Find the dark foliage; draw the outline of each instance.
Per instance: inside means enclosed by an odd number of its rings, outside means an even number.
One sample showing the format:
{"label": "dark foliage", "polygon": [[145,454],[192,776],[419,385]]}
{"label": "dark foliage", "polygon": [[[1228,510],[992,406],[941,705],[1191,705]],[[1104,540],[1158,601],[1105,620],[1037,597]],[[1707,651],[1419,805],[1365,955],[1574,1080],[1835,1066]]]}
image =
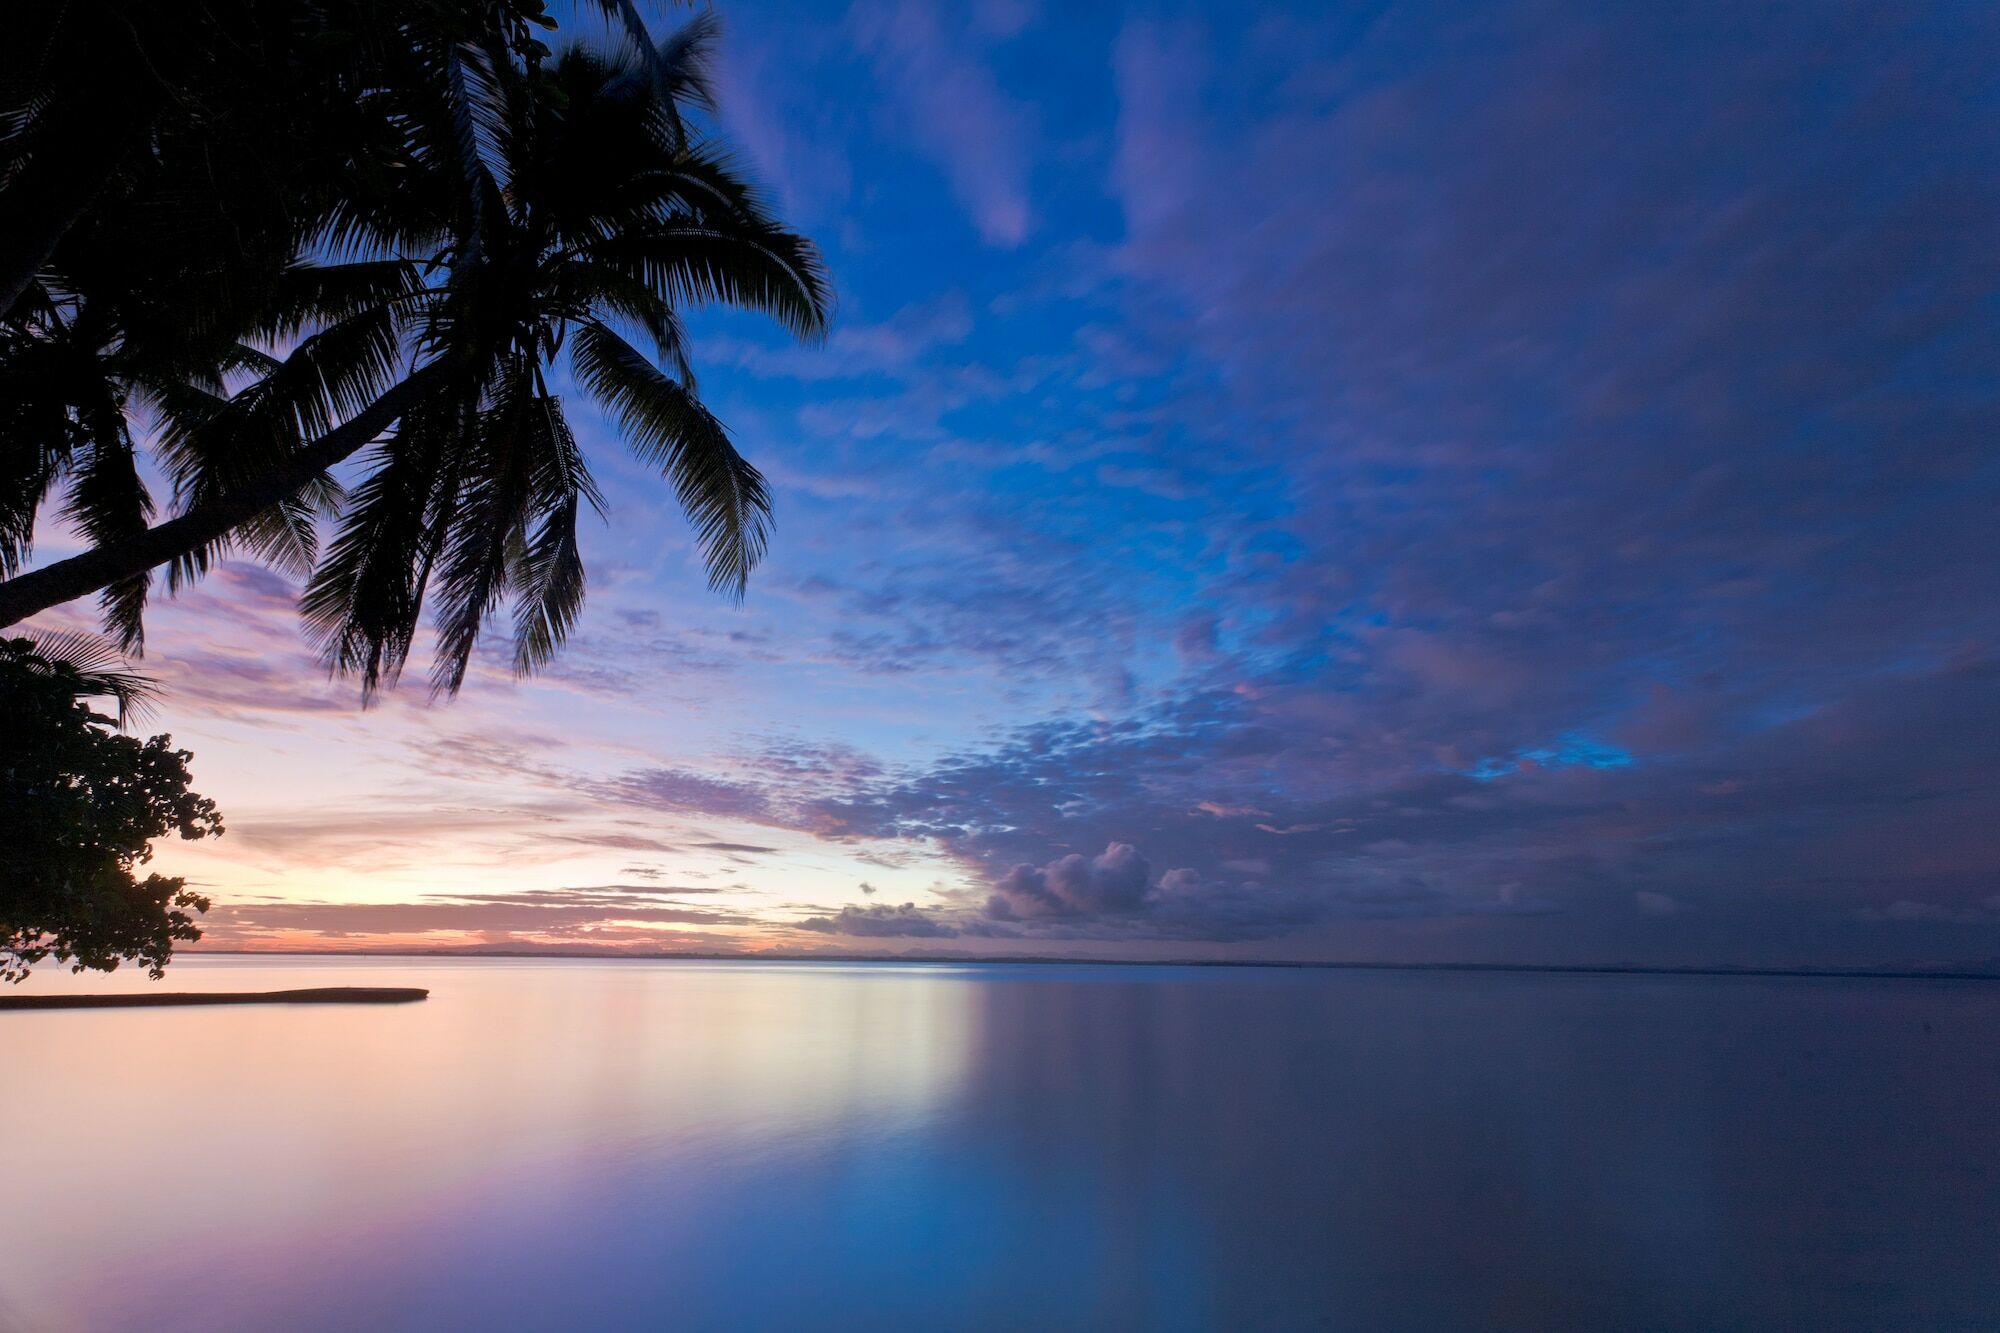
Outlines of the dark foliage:
{"label": "dark foliage", "polygon": [[131,959],[160,977],[177,943],[200,938],[195,916],[210,905],[176,877],[133,873],[150,858],[150,842],[173,833],[187,840],[220,835],[223,826],[213,801],[189,791],[188,752],[173,749],[167,735],[143,739],[124,734],[85,700],[108,696],[125,715],[144,699],[144,682],[104,667],[105,658],[77,640],[0,640],[0,808],[8,815],[5,836],[0,839],[0,980],[19,981],[35,963],[53,958],[78,970],[110,970]]}

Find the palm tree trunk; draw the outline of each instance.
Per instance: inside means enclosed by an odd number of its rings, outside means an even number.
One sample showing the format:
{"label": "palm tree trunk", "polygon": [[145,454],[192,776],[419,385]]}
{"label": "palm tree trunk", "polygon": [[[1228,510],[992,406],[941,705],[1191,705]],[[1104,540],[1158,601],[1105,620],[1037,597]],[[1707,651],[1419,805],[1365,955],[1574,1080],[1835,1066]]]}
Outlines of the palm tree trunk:
{"label": "palm tree trunk", "polygon": [[179,516],[131,536],[0,582],[0,628],[11,626],[35,614],[134,577],[205,546],[291,496],[323,472],[350,457],[390,427],[444,379],[448,368],[435,362],[416,370],[355,416],[300,451],[284,465],[231,492],[202,503]]}

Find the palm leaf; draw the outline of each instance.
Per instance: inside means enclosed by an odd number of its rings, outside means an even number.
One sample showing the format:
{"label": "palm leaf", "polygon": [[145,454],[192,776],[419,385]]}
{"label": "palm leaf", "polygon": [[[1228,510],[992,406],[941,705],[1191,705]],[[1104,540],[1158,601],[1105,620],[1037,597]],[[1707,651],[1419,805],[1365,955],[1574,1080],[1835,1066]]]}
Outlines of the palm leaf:
{"label": "palm leaf", "polygon": [[112,645],[94,636],[72,632],[48,632],[27,635],[33,647],[33,656],[26,661],[30,669],[47,670],[61,675],[70,683],[78,698],[111,698],[118,706],[118,721],[121,728],[148,715],[159,691],[155,680],[129,670],[121,653]]}
{"label": "palm leaf", "polygon": [[[76,406],[80,444],[72,464],[64,516],[95,544],[104,545],[144,530],[154,505],[139,475],[122,399],[113,385],[103,382],[92,396]],[[143,647],[143,612],[150,580],[145,574],[111,583],[99,597],[107,627],[116,632],[121,648],[134,653]]]}
{"label": "palm leaf", "polygon": [[581,501],[587,501],[596,513],[603,514],[603,498],[590,475],[582,453],[556,399],[544,396],[539,401],[547,447],[538,452],[534,487],[538,510],[515,574],[515,672],[527,676],[547,662],[566,639],[580,613],[585,593],[585,577],[575,532]]}
{"label": "palm leaf", "polygon": [[530,368],[517,356],[495,382],[492,404],[482,412],[462,480],[453,527],[438,563],[438,653],[433,669],[433,694],[452,695],[460,689],[484,618],[507,592],[513,557],[520,549],[535,467],[534,453],[543,445]]}
{"label": "palm leaf", "polygon": [[586,254],[593,261],[629,275],[682,305],[726,304],[766,314],[802,340],[816,340],[825,334],[832,297],[821,262],[812,243],[786,233],[747,226],[667,223],[639,233],[617,236],[587,247]]}
{"label": "palm leaf", "polygon": [[453,521],[458,492],[461,449],[474,410],[463,386],[405,417],[397,432],[372,452],[373,471],[353,489],[346,514],[303,593],[300,606],[308,637],[333,672],[361,676],[365,698],[399,675],[413,644],[431,568]]}
{"label": "palm leaf", "polygon": [[638,457],[660,468],[675,487],[679,501],[694,527],[711,587],[741,599],[749,576],[767,547],[771,514],[769,498],[761,473],[738,453],[721,423],[684,386],[672,380],[604,324],[593,322],[580,326],[571,344],[573,364],[583,385],[609,408]]}

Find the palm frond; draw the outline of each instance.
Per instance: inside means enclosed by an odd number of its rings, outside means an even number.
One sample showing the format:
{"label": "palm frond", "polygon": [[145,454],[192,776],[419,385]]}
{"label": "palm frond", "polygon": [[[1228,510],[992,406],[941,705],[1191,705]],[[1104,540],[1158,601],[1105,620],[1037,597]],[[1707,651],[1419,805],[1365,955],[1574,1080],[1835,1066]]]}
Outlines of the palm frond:
{"label": "palm frond", "polygon": [[352,491],[346,514],[300,599],[307,635],[332,672],[360,675],[365,699],[399,675],[414,641],[430,572],[456,510],[463,442],[474,427],[469,419],[474,410],[462,391],[444,395],[405,417],[397,432],[371,453],[372,471]]}
{"label": "palm frond", "polygon": [[301,446],[363,410],[393,384],[406,364],[404,330],[409,317],[392,306],[379,304],[365,308],[301,341],[283,361],[270,364],[262,375],[226,401],[178,390],[164,400],[167,422],[159,445],[162,459],[184,505],[190,506],[235,487],[295,454]]}
{"label": "palm frond", "polygon": [[580,325],[571,344],[572,362],[583,385],[610,409],[637,456],[661,469],[675,487],[679,501],[694,527],[711,587],[741,599],[749,577],[769,542],[770,501],[761,473],[738,453],[721,423],[684,386],[669,378],[607,326],[593,322]]}
{"label": "palm frond", "polygon": [[726,304],[766,314],[801,340],[816,341],[825,335],[831,304],[830,286],[815,247],[803,238],[761,228],[667,223],[639,232],[616,236],[586,248],[591,260],[628,274],[683,305]]}
{"label": "palm frond", "polygon": [[70,465],[78,433],[69,405],[79,394],[74,378],[79,371],[78,360],[62,341],[16,329],[0,331],[0,578],[16,574],[31,550],[37,514],[54,485]]}
{"label": "palm frond", "polygon": [[319,521],[336,516],[345,491],[332,477],[323,474],[294,494],[249,520],[219,540],[181,555],[168,565],[168,588],[173,594],[203,577],[222,556],[239,547],[294,578],[304,579],[311,574],[317,562],[319,546]]}
{"label": "palm frond", "polygon": [[689,136],[682,108],[690,104],[712,112],[717,108],[712,81],[713,52],[721,31],[720,17],[712,9],[697,15],[657,44],[642,27],[631,37],[630,48],[609,70],[611,76],[603,84],[614,95],[641,90],[653,108],[669,141],[678,146],[687,142]]}
{"label": "palm frond", "polygon": [[604,500],[589,472],[583,453],[553,396],[538,400],[547,447],[538,452],[534,487],[537,511],[515,574],[515,672],[526,676],[547,662],[572,631],[585,596],[585,575],[575,532],[581,500],[602,516]]}
{"label": "palm frond", "polygon": [[713,83],[714,54],[722,32],[721,18],[715,10],[708,10],[695,16],[658,44],[652,64],[660,83],[660,91],[676,104],[687,103],[712,112],[718,108]]}
{"label": "palm frond", "polygon": [[[707,55],[720,28],[711,12],[699,15],[663,41],[656,44],[634,0],[594,0],[595,8],[622,28],[627,44],[626,58],[635,62],[616,72],[631,80],[642,75],[677,139],[684,135],[677,103],[683,99],[705,106],[713,105],[707,82]],[[564,52],[567,59],[578,52]]]}
{"label": "palm frond", "polygon": [[624,320],[643,330],[653,345],[656,359],[688,389],[696,391],[696,375],[690,359],[687,333],[678,311],[669,301],[629,271],[595,262],[582,254],[557,265],[550,281],[556,298],[566,308],[591,311]]}
{"label": "palm frond", "polygon": [[508,590],[511,569],[521,546],[535,469],[535,453],[545,446],[530,366],[518,356],[494,382],[492,403],[482,412],[462,480],[456,518],[438,562],[437,623],[439,646],[433,669],[433,695],[453,695],[461,688],[483,621]]}
{"label": "palm frond", "polygon": [[398,257],[331,263],[293,262],[282,271],[273,285],[269,309],[249,326],[250,335],[268,342],[287,344],[318,329],[407,301],[423,292],[422,273],[416,264]]}
{"label": "palm frond", "polygon": [[449,93],[446,104],[449,133],[439,143],[448,145],[469,224],[460,238],[469,259],[476,260],[485,246],[485,233],[502,194],[491,165],[498,156],[498,135],[490,80],[481,53],[452,43],[445,56]]}
{"label": "palm frond", "polygon": [[517,675],[528,676],[548,662],[573,629],[585,598],[585,573],[578,546],[576,529],[579,507],[574,495],[566,502],[544,513],[528,538],[515,593],[515,640],[514,669]]}
{"label": "palm frond", "polygon": [[109,698],[117,704],[120,727],[148,716],[159,692],[157,683],[147,676],[130,670],[118,648],[95,636],[72,632],[28,633],[34,656],[27,661],[31,669],[42,668],[61,673],[74,689],[78,698]]}
{"label": "palm frond", "polygon": [[[106,545],[144,530],[154,508],[138,471],[123,402],[114,387],[104,383],[90,399],[75,406],[81,443],[71,467],[65,517],[96,545]],[[99,597],[107,627],[115,632],[124,651],[137,652],[143,648],[143,613],[150,581],[146,574],[111,583]]]}

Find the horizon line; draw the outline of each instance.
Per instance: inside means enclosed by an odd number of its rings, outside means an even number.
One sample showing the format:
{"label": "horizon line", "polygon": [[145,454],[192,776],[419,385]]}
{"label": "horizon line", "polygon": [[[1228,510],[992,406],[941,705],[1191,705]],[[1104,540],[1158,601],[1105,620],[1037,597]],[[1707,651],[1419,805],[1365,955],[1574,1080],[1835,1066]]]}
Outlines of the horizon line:
{"label": "horizon line", "polygon": [[195,948],[181,950],[183,957],[203,955],[306,957],[396,957],[458,959],[512,958],[639,962],[690,961],[813,963],[882,963],[991,965],[1177,967],[1237,967],[1385,971],[1427,971],[1659,976],[1783,977],[1839,979],[2000,981],[2000,966],[1992,970],[1846,967],[1839,968],[1711,965],[1585,964],[1480,962],[1472,961],[1416,962],[1286,959],[1144,959],[1054,956],[861,954],[848,955],[695,951],[642,953],[521,949],[471,948],[246,949],[242,948]]}

